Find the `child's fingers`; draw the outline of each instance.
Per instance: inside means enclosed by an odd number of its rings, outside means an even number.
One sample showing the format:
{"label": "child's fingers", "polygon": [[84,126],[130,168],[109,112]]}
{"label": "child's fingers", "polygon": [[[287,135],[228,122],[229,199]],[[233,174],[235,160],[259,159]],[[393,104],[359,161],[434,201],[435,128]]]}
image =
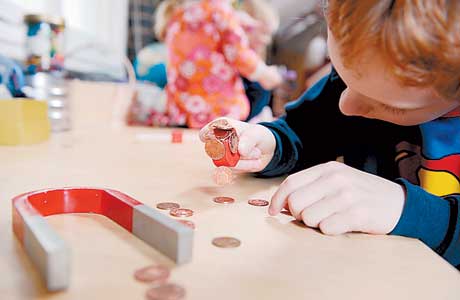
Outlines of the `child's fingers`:
{"label": "child's fingers", "polygon": [[[243,132],[239,139],[238,151],[242,157],[246,157],[251,158],[251,156],[257,155],[259,156],[262,154],[260,150],[261,149],[257,150],[257,145],[259,141],[259,136],[257,135],[257,131],[255,130],[248,129]],[[259,151],[259,154],[256,152]]]}
{"label": "child's fingers", "polygon": [[242,160],[253,160],[260,159],[262,157],[262,153],[260,149],[258,147],[254,147],[250,152],[248,155],[244,156],[241,157]]}
{"label": "child's fingers", "polygon": [[327,235],[340,235],[349,232],[353,231],[355,227],[357,228],[359,227],[354,225],[358,223],[348,211],[346,212],[336,213],[322,221],[319,225],[321,232]]}
{"label": "child's fingers", "polygon": [[204,143],[209,140],[210,129],[208,125],[205,126],[200,130],[199,135],[200,140]]}

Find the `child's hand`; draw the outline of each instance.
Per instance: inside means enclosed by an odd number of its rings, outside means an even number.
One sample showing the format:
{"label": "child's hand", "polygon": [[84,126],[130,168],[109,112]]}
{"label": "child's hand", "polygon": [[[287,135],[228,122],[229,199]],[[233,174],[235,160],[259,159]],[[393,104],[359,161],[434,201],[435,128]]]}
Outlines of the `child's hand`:
{"label": "child's hand", "polygon": [[[239,139],[238,151],[240,155],[240,160],[236,166],[232,169],[244,172],[258,172],[264,169],[272,159],[276,145],[276,140],[270,130],[263,126],[259,125],[251,124],[231,119],[225,118],[237,132]],[[202,142],[206,142],[207,138],[207,134],[209,131],[209,125],[215,121],[213,121],[202,128],[199,135]]]}
{"label": "child's hand", "polygon": [[272,198],[269,212],[272,216],[278,214],[285,206],[297,220],[301,220],[309,227],[319,228],[324,234],[335,235],[353,231],[377,234],[387,234],[393,230],[400,218],[405,201],[405,192],[402,186],[377,176],[366,173],[337,162],[329,162],[308,169],[289,176],[281,185]]}
{"label": "child's hand", "polygon": [[267,66],[266,70],[262,76],[258,79],[258,81],[265,89],[270,90],[271,90],[282,84],[283,79],[277,67],[275,66]]}

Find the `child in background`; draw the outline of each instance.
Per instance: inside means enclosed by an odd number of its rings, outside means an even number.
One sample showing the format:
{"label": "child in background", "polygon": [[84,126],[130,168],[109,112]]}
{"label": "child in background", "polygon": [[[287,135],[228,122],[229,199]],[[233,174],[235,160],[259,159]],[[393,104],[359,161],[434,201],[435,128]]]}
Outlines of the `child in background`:
{"label": "child in background", "polygon": [[280,25],[280,18],[275,9],[269,2],[268,0],[239,0],[237,5],[238,9],[237,13],[240,19],[242,26],[249,38],[250,47],[261,57],[265,60],[267,56],[267,47],[272,41],[273,37]]}
{"label": "child in background", "polygon": [[[460,270],[460,20],[459,1],[329,0],[327,10],[329,54],[334,67],[330,75],[321,80],[299,99],[286,107],[287,115],[274,122],[255,125],[229,120],[240,136],[239,151],[241,158],[236,169],[268,177],[294,173],[286,179],[272,197],[268,213],[275,216],[285,207],[297,220],[301,220],[309,227],[318,228],[325,234],[335,235],[350,232],[362,232],[374,234],[390,234],[418,238]],[[208,128],[204,127],[199,135],[203,139]],[[338,156],[343,157],[344,164],[335,161]]]}
{"label": "child in background", "polygon": [[249,102],[245,92],[240,74],[252,81],[258,81],[265,89],[271,89],[280,84],[282,79],[276,67],[266,65],[260,57],[250,48],[248,39],[241,25],[238,17],[229,0],[203,0],[199,1],[167,0],[162,3],[157,11],[156,33],[159,38],[165,40],[169,50],[168,75],[167,91],[168,95],[168,112],[172,125],[186,125],[192,128],[200,128],[216,117],[225,116],[240,120],[246,120],[249,114],[250,108]]}
{"label": "child in background", "polygon": [[[237,13],[241,24],[248,37],[250,46],[260,57],[266,60],[268,47],[272,42],[273,37],[280,25],[280,19],[274,7],[266,0],[239,0],[236,5],[238,9]],[[246,121],[252,123],[256,123],[264,121],[271,121],[274,119],[272,110],[269,104],[272,102],[272,91],[266,90],[257,82],[253,82],[243,77],[243,82],[246,94],[250,103],[250,113]],[[282,88],[280,84],[273,93],[278,89]]]}

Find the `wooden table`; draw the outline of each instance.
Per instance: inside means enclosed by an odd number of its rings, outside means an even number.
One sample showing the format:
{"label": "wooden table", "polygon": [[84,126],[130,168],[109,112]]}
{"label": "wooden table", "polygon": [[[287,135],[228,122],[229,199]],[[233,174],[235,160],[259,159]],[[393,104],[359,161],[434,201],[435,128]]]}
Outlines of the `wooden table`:
{"label": "wooden table", "polygon": [[[147,285],[136,282],[131,274],[137,269],[153,263],[164,263],[172,268],[172,281],[184,285],[189,299],[356,299],[460,299],[460,274],[419,241],[397,237],[350,234],[337,237],[328,237],[295,222],[288,216],[268,217],[265,208],[248,206],[246,202],[250,197],[268,198],[282,179],[257,179],[249,176],[240,178],[231,187],[217,188],[210,178],[212,167],[193,131],[186,131],[183,144],[170,144],[169,131],[118,126],[110,120],[113,116],[113,103],[121,103],[128,93],[122,86],[73,82],[71,86],[74,117],[74,131],[55,135],[46,143],[24,147],[0,147],[0,272],[0,299],[143,299]],[[63,215],[47,217],[48,221],[72,247],[72,268],[71,285],[68,291],[50,294],[45,291],[37,274],[11,230],[11,198],[21,193],[44,188],[56,188],[66,186],[108,187],[119,190],[151,206],[162,201],[176,201],[197,212],[191,219],[196,223],[194,257],[191,263],[179,267],[108,219],[91,215]],[[223,235],[235,236],[242,241],[241,247],[233,249],[220,249],[211,245],[212,238]],[[236,204],[226,206],[213,203],[212,198],[220,195],[236,197]]]}

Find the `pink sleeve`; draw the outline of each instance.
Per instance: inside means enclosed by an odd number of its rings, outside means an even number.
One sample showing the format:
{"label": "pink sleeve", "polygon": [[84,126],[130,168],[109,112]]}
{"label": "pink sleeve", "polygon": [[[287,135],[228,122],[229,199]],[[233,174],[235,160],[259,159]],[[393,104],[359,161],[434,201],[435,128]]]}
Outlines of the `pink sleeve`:
{"label": "pink sleeve", "polygon": [[225,57],[230,64],[236,67],[236,68],[240,74],[250,79],[255,77],[256,74],[260,74],[262,69],[266,66],[262,59],[250,47],[248,38],[241,25],[237,15],[230,5],[222,4],[216,4],[216,8],[213,14],[213,21],[220,32],[223,52]]}

